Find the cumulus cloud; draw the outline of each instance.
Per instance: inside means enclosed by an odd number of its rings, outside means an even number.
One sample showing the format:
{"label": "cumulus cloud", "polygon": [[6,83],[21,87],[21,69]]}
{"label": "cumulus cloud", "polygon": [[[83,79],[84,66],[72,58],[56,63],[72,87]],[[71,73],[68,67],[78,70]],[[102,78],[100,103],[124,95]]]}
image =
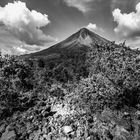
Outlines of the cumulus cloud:
{"label": "cumulus cloud", "polygon": [[95,24],[89,23],[86,28],[92,31],[98,30],[97,29],[97,25]]}
{"label": "cumulus cloud", "polygon": [[65,3],[70,7],[74,7],[78,9],[80,11],[84,13],[88,12],[88,10],[89,12],[91,8],[90,7],[90,3],[94,1],[95,0],[64,0]]}
{"label": "cumulus cloud", "polygon": [[[9,3],[4,7],[0,7],[0,22],[5,26],[7,31],[15,37],[19,39],[21,41],[27,43],[25,44],[34,45],[32,44],[38,45],[42,45],[47,42],[51,42],[54,41],[54,38],[43,33],[44,32],[40,29],[43,27],[47,26],[50,22],[48,18],[48,15],[44,14],[42,14],[34,10],[29,10],[24,2],[16,1],[13,3]],[[21,51],[25,52],[24,51],[23,48]]]}
{"label": "cumulus cloud", "polygon": [[33,53],[37,51],[39,51],[45,49],[49,47],[49,45],[45,47],[44,46],[34,45],[29,45],[19,41],[15,39],[11,40],[8,38],[10,40],[4,41],[1,39],[0,40],[1,41],[0,44],[0,52],[2,52],[2,54],[18,55]]}
{"label": "cumulus cloud", "polygon": [[111,13],[113,13],[114,21],[118,23],[116,24],[118,24],[116,28],[114,29],[115,33],[119,34],[121,37],[126,38],[135,38],[140,36],[140,4],[139,2],[136,6],[135,10],[136,8],[136,10],[137,11],[133,12],[126,14],[128,13],[122,13],[120,9],[116,9]]}
{"label": "cumulus cloud", "polygon": [[2,52],[2,54],[10,54],[19,55],[27,53],[32,53],[38,51],[39,51],[48,47],[52,45],[53,45],[54,42],[48,43],[47,42],[44,46],[42,45],[35,45],[37,44],[32,45],[26,44],[27,43],[21,41],[14,36],[9,33],[6,28],[6,27],[1,26],[0,29],[0,52]]}
{"label": "cumulus cloud", "polygon": [[34,45],[29,45],[19,41],[19,40],[14,39],[16,38],[9,39],[11,38],[7,38],[7,39],[5,42],[3,38],[1,38],[0,41],[0,52],[2,52],[2,54],[18,55],[26,54],[31,53],[42,50],[43,48],[44,50],[44,46]]}
{"label": "cumulus cloud", "polygon": [[93,31],[97,32],[96,31],[100,32],[104,32],[105,31],[101,28],[96,26],[98,25],[91,23],[90,23],[86,26],[87,30],[88,28],[89,30],[95,32]]}

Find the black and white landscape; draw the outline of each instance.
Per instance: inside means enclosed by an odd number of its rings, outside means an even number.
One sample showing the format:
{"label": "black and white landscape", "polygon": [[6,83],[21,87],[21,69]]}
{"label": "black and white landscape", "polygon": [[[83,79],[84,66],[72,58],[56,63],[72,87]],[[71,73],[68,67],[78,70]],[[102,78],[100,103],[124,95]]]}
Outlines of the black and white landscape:
{"label": "black and white landscape", "polygon": [[48,0],[21,0],[17,1],[9,0],[1,0],[0,3],[0,92],[0,140],[140,140],[140,49],[140,0]]}

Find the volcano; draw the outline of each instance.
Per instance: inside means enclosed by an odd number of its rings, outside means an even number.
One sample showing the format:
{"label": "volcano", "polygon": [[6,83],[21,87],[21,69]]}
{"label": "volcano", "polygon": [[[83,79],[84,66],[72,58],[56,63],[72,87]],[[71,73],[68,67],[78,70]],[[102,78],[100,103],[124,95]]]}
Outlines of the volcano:
{"label": "volcano", "polygon": [[77,32],[72,35],[63,41],[44,50],[30,54],[29,54],[22,56],[21,55],[21,59],[25,59],[28,61],[29,59],[33,60],[34,64],[40,67],[46,68],[48,72],[48,79],[54,79],[57,81],[63,82],[72,81],[75,79],[79,79],[82,77],[87,77],[89,74],[89,64],[87,63],[88,61],[88,54],[89,50],[93,49],[97,47],[97,45],[101,45],[102,46],[105,44],[111,43],[110,41],[85,28],[82,28]]}
{"label": "volcano", "polygon": [[77,53],[86,52],[89,47],[94,47],[95,44],[105,44],[111,42],[108,40],[85,28],[82,28],[77,32],[72,35],[63,41],[44,50],[34,53],[26,55],[25,56],[33,58],[42,57],[47,59],[48,58],[57,58],[61,56],[62,54],[65,55],[72,53],[77,54]]}
{"label": "volcano", "polygon": [[88,70],[89,64],[87,63],[88,61],[88,52],[93,49],[94,51],[94,47],[96,50],[97,45],[102,46],[104,46],[104,44],[108,44],[112,43],[108,40],[85,28],[82,28],[77,32],[73,34],[69,37],[63,41],[44,50],[37,52],[21,56],[21,59],[26,59],[26,60],[30,59],[33,60],[34,64],[42,67],[42,66],[48,69],[52,79],[56,79],[58,81],[64,82],[69,81],[73,81],[73,79],[80,79],[80,77],[87,77],[89,74],[89,68]]}

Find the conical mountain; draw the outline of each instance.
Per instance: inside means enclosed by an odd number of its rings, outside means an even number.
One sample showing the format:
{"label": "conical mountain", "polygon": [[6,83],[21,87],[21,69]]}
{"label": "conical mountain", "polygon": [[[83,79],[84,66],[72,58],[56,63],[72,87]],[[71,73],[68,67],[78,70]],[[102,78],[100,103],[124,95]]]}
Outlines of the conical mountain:
{"label": "conical mountain", "polygon": [[54,57],[58,56],[57,57],[61,54],[68,52],[72,52],[75,53],[80,51],[87,50],[87,48],[88,48],[95,45],[96,44],[100,44],[107,43],[111,42],[107,40],[96,34],[97,33],[92,32],[89,30],[85,28],[80,29],[78,32],[77,32],[72,35],[63,41],[55,45],[53,45],[53,46],[39,52],[34,53],[27,55],[30,57],[47,57],[49,56]]}
{"label": "conical mountain", "polygon": [[[90,51],[92,47],[93,52],[95,48],[95,50],[99,47],[98,46],[104,47],[106,43],[107,44],[111,44],[111,42],[104,38],[89,30],[85,28],[82,28],[77,32],[72,35],[63,41],[57,44],[52,46],[47,49],[34,53],[22,56],[21,55],[21,59],[26,59],[26,60],[30,59],[34,61],[35,66],[38,65],[47,69],[50,79],[54,79],[58,81],[64,82],[68,81],[72,81],[75,79],[79,79],[82,77],[88,77],[89,73],[89,66],[88,59],[90,55],[89,51]],[[116,46],[116,45],[114,46],[115,48]],[[111,45],[112,46],[113,48],[113,45]]]}

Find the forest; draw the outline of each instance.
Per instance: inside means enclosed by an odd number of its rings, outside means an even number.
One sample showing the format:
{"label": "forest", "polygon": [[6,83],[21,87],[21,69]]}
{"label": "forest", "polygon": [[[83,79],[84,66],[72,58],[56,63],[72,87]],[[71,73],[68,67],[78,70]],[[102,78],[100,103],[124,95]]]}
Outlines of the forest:
{"label": "forest", "polygon": [[140,140],[140,51],[131,49],[123,43],[117,45],[113,42],[105,44],[96,44],[87,51],[87,53],[72,54],[68,53],[60,57],[62,58],[48,61],[43,58],[36,58],[38,59],[28,58],[22,59],[18,56],[0,55],[0,139],[3,140]]}

